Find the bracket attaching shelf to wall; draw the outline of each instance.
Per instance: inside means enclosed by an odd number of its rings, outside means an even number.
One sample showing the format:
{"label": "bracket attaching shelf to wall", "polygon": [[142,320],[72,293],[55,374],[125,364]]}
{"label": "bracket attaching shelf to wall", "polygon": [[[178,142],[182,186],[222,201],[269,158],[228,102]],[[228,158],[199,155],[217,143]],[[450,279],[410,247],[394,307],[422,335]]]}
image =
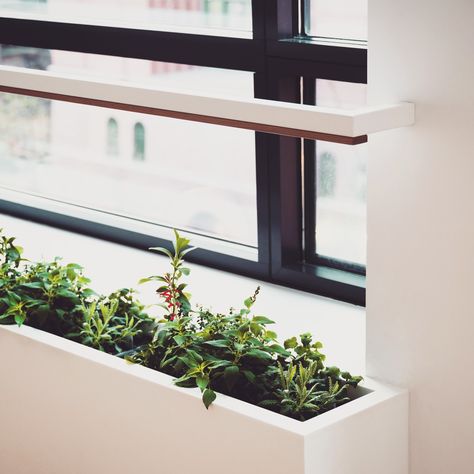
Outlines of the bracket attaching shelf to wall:
{"label": "bracket attaching shelf to wall", "polygon": [[135,112],[198,122],[239,128],[280,135],[354,145],[366,142],[368,134],[400,127],[412,125],[415,119],[415,109],[414,104],[406,102],[388,105],[363,107],[352,110],[298,104],[260,99],[233,98],[202,94],[194,92],[177,92],[169,90],[158,90],[147,85],[114,81],[6,66],[0,66],[0,92],[10,93]]}

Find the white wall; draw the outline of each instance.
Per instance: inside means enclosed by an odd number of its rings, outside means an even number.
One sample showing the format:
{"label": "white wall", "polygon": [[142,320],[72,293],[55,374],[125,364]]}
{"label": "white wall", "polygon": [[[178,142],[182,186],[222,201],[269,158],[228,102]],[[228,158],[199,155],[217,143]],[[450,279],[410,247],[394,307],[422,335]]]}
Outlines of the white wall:
{"label": "white wall", "polygon": [[470,0],[437,1],[429,0],[369,0],[369,99],[372,104],[388,100],[411,100],[417,103],[417,125],[412,128],[374,135],[370,140],[368,207],[368,265],[367,352],[368,374],[409,388],[411,392],[411,474],[472,474],[474,470],[474,380],[472,376],[474,359],[474,308],[472,299],[474,278],[474,45],[474,2]]}

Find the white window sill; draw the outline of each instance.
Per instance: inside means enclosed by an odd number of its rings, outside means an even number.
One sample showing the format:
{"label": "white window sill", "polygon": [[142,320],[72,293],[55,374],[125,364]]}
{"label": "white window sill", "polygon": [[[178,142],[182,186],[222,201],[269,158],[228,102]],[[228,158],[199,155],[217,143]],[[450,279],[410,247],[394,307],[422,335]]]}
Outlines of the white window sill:
{"label": "white window sill", "polygon": [[[275,329],[282,339],[308,331],[324,344],[323,352],[327,355],[327,364],[337,365],[356,374],[363,374],[365,370],[365,309],[329,299],[197,265],[190,264],[191,274],[187,279],[194,302],[224,312],[231,307],[238,308],[243,304],[243,300],[253,293],[258,284],[262,287],[254,310],[276,321]],[[122,287],[138,288],[143,303],[150,304],[158,302],[153,283],[137,286],[138,280],[143,277],[162,273],[167,270],[167,260],[159,255],[38,224],[0,214],[0,226],[6,235],[17,237],[17,243],[25,248],[25,257],[32,260],[51,259],[59,255],[67,262],[74,262],[83,265],[86,273],[92,280],[92,286],[98,291],[109,292]]]}

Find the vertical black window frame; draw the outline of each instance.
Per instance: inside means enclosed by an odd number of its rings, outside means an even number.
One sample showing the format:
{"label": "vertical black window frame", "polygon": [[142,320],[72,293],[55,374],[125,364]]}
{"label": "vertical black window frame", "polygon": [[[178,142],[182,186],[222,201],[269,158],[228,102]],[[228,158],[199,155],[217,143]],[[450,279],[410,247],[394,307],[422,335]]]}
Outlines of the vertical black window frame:
{"label": "vertical black window frame", "polygon": [[[270,279],[274,279],[275,271],[281,264],[282,248],[291,249],[295,258],[300,257],[300,246],[295,244],[295,237],[299,234],[301,227],[299,223],[295,228],[295,217],[301,219],[301,208],[299,200],[299,191],[294,188],[294,183],[289,187],[283,186],[286,196],[281,196],[279,178],[290,173],[294,178],[294,170],[298,167],[300,144],[301,140],[297,138],[283,137],[256,132],[256,156],[257,196],[259,240],[259,259],[263,264],[268,262]],[[283,77],[270,65],[268,44],[297,35],[298,29],[298,2],[294,0],[252,0],[253,24],[253,41],[263,41],[263,56],[259,71],[255,73],[254,85],[256,98],[294,102],[299,102],[299,77]],[[280,221],[289,218],[286,230],[282,235]],[[283,209],[281,203],[286,201],[287,205]]]}
{"label": "vertical black window frame", "polygon": [[[267,166],[260,168],[267,174],[259,180],[268,187],[269,216],[268,220],[271,274],[272,281],[356,304],[365,305],[365,269],[357,265],[320,258],[315,258],[316,200],[316,145],[314,141],[272,136],[261,134],[261,148],[267,152]],[[255,74],[263,79],[256,82],[259,86],[257,97],[312,105],[316,104],[316,79],[320,77],[335,80],[361,82],[366,82],[366,64],[359,50],[353,50],[333,46],[335,55],[333,62],[327,62],[328,52],[326,44],[320,50],[317,44],[305,35],[304,1],[282,1],[266,2],[265,30],[266,55],[265,74]],[[287,40],[295,40],[295,58],[281,59],[289,50]],[[310,60],[312,50],[317,52],[315,60]]]}

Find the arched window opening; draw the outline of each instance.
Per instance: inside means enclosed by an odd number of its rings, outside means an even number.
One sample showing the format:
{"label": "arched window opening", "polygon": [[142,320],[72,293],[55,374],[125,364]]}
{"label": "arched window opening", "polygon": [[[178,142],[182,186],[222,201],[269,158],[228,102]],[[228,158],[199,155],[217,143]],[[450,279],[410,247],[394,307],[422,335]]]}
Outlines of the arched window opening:
{"label": "arched window opening", "polygon": [[106,149],[107,155],[112,156],[119,156],[119,137],[118,124],[115,118],[110,118],[107,123],[107,142]]}
{"label": "arched window opening", "polygon": [[134,127],[134,159],[140,161],[145,161],[145,129],[143,123],[137,122]]}

